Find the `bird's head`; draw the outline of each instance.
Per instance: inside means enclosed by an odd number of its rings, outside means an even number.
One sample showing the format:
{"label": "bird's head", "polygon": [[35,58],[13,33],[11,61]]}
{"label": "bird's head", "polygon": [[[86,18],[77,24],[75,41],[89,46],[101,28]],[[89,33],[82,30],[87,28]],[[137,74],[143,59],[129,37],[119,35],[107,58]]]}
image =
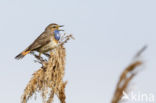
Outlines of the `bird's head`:
{"label": "bird's head", "polygon": [[55,30],[62,31],[63,31],[63,30],[59,28],[64,26],[63,25],[59,25],[54,23],[51,24],[50,24],[47,26],[45,30],[49,32],[55,33],[54,32]]}

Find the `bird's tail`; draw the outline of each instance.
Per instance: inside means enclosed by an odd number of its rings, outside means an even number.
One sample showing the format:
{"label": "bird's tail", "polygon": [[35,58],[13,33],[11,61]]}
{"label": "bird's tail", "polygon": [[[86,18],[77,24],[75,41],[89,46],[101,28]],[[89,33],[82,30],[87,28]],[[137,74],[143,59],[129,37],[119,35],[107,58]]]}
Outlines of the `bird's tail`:
{"label": "bird's tail", "polygon": [[29,53],[31,52],[28,50],[26,50],[22,52],[15,57],[15,59],[19,59],[18,60],[23,58],[23,57]]}

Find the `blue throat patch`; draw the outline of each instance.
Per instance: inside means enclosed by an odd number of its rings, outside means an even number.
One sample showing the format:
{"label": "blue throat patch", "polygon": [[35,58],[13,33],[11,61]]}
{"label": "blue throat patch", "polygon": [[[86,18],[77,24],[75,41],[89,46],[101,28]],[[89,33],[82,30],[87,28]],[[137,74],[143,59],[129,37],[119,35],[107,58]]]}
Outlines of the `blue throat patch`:
{"label": "blue throat patch", "polygon": [[59,30],[55,30],[54,32],[54,36],[56,40],[60,40],[60,34]]}

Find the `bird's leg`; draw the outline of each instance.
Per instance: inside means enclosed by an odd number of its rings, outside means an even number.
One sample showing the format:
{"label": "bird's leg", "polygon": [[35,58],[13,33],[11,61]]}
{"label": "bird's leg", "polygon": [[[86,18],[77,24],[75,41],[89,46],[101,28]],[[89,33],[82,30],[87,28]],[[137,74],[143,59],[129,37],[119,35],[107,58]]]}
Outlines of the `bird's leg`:
{"label": "bird's leg", "polygon": [[32,56],[33,54],[37,60],[34,61],[37,62],[43,65],[44,65],[47,60],[44,60],[41,56],[42,53],[39,53],[39,55],[37,55],[33,52],[31,52]]}
{"label": "bird's leg", "polygon": [[50,58],[50,54],[46,53],[42,53],[49,58]]}
{"label": "bird's leg", "polygon": [[42,52],[39,52],[39,56],[37,56],[40,61],[42,62],[43,61],[47,61],[47,60],[42,58],[41,56]]}
{"label": "bird's leg", "polygon": [[39,55],[34,54],[36,55],[34,55],[39,61],[44,62],[43,58],[41,57],[41,53],[39,53]]}
{"label": "bird's leg", "polygon": [[41,54],[43,53],[39,52],[39,58],[41,58]]}

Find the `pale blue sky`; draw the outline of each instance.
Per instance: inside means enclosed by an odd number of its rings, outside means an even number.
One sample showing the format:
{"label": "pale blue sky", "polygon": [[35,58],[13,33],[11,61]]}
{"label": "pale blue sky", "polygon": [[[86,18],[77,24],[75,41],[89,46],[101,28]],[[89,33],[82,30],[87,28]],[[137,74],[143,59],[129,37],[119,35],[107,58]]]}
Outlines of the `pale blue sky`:
{"label": "pale blue sky", "polygon": [[[156,0],[0,0],[0,33],[1,37],[0,42],[1,48],[0,55],[1,59],[0,86],[0,103],[19,103],[24,89],[30,78],[32,73],[38,69],[41,65],[33,63],[34,57],[30,55],[26,56],[23,60],[19,61],[15,60],[14,57],[28,46],[44,29],[49,23],[56,23],[65,25],[64,29],[68,33],[72,33],[76,39],[71,41],[65,45],[67,49],[67,61],[65,78],[68,82],[66,90],[67,98],[67,103],[109,103],[113,94],[118,78],[121,72],[131,61],[133,56],[144,44],[148,44],[149,47],[142,57],[145,63],[144,69],[135,79],[132,84],[137,91],[149,92],[154,94],[156,98],[156,85],[155,81],[156,75],[156,13]],[[40,99],[35,102],[31,100],[27,103],[40,103]]]}

